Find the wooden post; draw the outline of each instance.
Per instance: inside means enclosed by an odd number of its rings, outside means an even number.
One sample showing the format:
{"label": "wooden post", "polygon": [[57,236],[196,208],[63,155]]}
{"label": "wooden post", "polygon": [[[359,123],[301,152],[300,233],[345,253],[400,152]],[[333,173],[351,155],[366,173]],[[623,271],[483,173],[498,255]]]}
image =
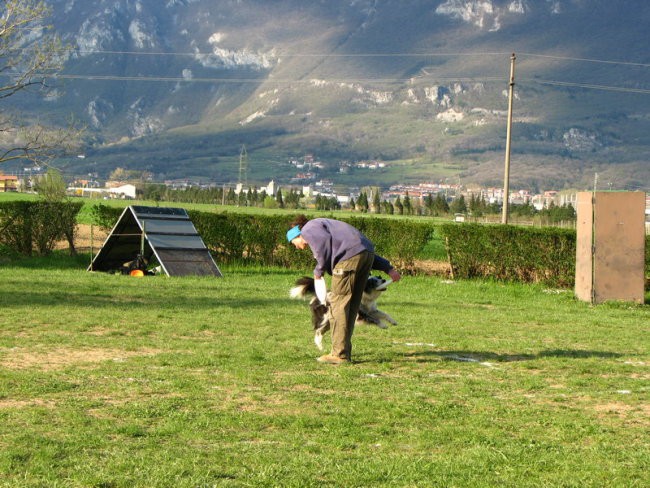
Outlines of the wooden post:
{"label": "wooden post", "polygon": [[90,271],[93,271],[92,267],[94,258],[94,227],[92,223],[90,226]]}
{"label": "wooden post", "polygon": [[143,221],[141,237],[140,248],[140,254],[143,258],[144,256],[145,245],[146,233],[146,221]]}
{"label": "wooden post", "polygon": [[448,237],[445,237],[445,241],[447,254],[449,265],[450,273],[450,277],[452,280],[455,279],[454,274],[453,266],[452,262],[450,249],[449,245],[449,241]]}

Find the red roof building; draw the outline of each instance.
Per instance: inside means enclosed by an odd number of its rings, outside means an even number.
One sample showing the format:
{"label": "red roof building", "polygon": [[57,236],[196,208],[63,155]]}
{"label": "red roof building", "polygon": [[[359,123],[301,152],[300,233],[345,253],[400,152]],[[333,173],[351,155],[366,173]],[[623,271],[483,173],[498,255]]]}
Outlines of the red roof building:
{"label": "red roof building", "polygon": [[9,175],[0,175],[0,192],[4,192],[17,191],[18,185],[18,177]]}

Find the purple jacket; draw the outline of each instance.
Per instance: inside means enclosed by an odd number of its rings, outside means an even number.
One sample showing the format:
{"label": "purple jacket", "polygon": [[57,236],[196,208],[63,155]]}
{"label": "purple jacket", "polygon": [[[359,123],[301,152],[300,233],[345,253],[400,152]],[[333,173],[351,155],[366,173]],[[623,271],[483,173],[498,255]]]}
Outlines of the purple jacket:
{"label": "purple jacket", "polygon": [[[374,245],[362,233],[352,226],[344,222],[332,219],[322,218],[317,218],[307,222],[301,229],[301,234],[309,246],[317,263],[314,272],[314,277],[321,277],[326,273],[331,275],[334,267],[340,262],[355,256],[364,251],[374,252]],[[372,268],[388,273],[392,268],[390,262],[381,256],[375,255]]]}

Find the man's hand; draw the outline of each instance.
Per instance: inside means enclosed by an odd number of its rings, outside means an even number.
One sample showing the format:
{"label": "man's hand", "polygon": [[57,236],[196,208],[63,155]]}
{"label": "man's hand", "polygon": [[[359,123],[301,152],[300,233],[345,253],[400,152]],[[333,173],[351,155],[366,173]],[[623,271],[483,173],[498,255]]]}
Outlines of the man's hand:
{"label": "man's hand", "polygon": [[400,280],[401,279],[401,275],[400,274],[396,269],[391,269],[388,273],[388,274],[394,283]]}

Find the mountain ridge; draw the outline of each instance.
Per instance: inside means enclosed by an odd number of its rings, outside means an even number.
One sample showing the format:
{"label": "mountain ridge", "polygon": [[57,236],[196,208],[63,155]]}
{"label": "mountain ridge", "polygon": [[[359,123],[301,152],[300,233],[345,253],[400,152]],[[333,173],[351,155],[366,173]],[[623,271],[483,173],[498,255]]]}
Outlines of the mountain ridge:
{"label": "mountain ridge", "polygon": [[77,0],[52,0],[54,24],[64,40],[76,46],[60,79],[66,84],[56,98],[20,103],[30,113],[45,109],[54,121],[61,120],[71,111],[89,127],[85,158],[57,161],[68,172],[108,172],[117,165],[150,171],[157,177],[192,177],[224,181],[236,181],[239,149],[245,143],[251,160],[249,180],[293,177],[287,158],[311,152],[328,163],[319,176],[352,182],[356,178],[338,173],[338,160],[381,159],[393,164],[394,170],[365,176],[385,185],[400,180],[460,178],[467,182],[496,185],[502,174],[510,55],[516,53],[512,185],[543,187],[589,186],[596,171],[618,189],[650,188],[647,166],[650,144],[649,56],[643,48],[644,28],[650,18],[650,6],[639,0],[629,1],[624,9],[603,0],[462,0],[428,1],[364,0],[315,2],[243,0],[221,1],[187,0],[103,0],[90,4]]}

